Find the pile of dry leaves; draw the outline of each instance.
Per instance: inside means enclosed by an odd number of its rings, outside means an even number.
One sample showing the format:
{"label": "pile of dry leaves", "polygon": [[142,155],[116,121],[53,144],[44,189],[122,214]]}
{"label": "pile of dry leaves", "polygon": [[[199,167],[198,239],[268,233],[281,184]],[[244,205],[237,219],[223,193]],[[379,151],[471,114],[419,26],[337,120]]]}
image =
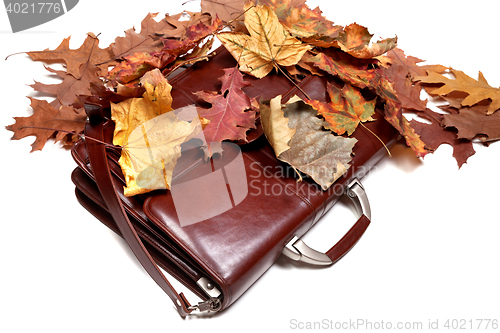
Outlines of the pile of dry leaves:
{"label": "pile of dry leaves", "polygon": [[[142,161],[139,147],[131,144],[146,132],[157,131],[155,146],[160,147],[152,179],[160,179],[158,188],[169,188],[173,168],[180,153],[179,145],[202,132],[208,142],[220,143],[225,140],[246,140],[246,132],[255,126],[256,115],[260,113],[263,129],[275,152],[277,158],[294,166],[292,159],[303,149],[304,135],[317,135],[318,154],[305,164],[314,166],[315,159],[328,159],[333,177],[328,180],[315,178],[311,171],[297,167],[302,172],[309,175],[325,189],[347,170],[356,139],[349,137],[360,123],[372,121],[376,106],[382,106],[386,120],[397,129],[417,156],[422,157],[445,143],[452,145],[459,168],[474,152],[471,140],[478,139],[486,144],[500,137],[500,89],[491,87],[481,73],[476,81],[460,71],[438,65],[419,67],[420,59],[406,55],[397,47],[397,38],[390,38],[371,43],[372,36],[366,28],[355,23],[342,27],[324,18],[319,8],[310,9],[303,0],[213,1],[201,0],[201,13],[186,12],[157,19],[155,14],[148,14],[142,22],[140,33],[131,28],[106,48],[100,48],[98,36],[89,34],[80,49],[70,49],[68,37],[54,50],[35,51],[27,53],[33,60],[65,64],[65,70],[45,69],[61,78],[61,83],[52,85],[35,82],[32,89],[55,96],[52,102],[30,98],[34,114],[28,117],[17,117],[15,124],[6,127],[14,133],[13,139],[36,136],[32,151],[41,150],[50,137],[70,146],[80,137],[87,119],[82,107],[88,102],[111,108],[112,117],[116,124],[114,144],[123,147],[121,165],[127,180],[128,196],[147,191],[136,184],[138,174],[150,165],[137,166]],[[198,109],[198,116],[190,120],[180,120],[172,113],[169,77],[177,68],[202,61],[210,61],[210,50],[216,37],[238,61],[238,67],[224,69],[221,92],[198,91],[194,94],[212,107]],[[331,76],[343,82],[342,89],[328,84],[329,103],[295,97],[283,104],[279,95],[264,105],[244,93],[246,74],[261,79],[270,73],[286,76],[297,83],[306,75]],[[427,101],[420,98],[422,89],[432,96],[445,101],[441,114],[427,108]],[[429,120],[430,124],[407,120],[404,115],[409,111]],[[154,129],[147,126],[151,119],[156,119]]]}

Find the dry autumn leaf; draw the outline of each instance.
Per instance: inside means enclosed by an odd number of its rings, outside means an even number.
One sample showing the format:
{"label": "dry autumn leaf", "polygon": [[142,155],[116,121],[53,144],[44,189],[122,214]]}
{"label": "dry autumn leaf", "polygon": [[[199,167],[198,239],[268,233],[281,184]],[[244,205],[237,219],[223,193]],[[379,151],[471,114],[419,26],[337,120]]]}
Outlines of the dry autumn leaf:
{"label": "dry autumn leaf", "polygon": [[482,101],[489,99],[491,103],[486,114],[490,115],[500,108],[500,88],[491,87],[486,80],[481,72],[479,72],[478,80],[475,80],[461,71],[451,69],[451,73],[455,76],[455,79],[451,79],[433,71],[428,71],[428,75],[415,77],[414,80],[427,84],[442,84],[442,86],[429,92],[433,95],[438,95],[443,96],[453,92],[464,92],[469,95],[461,102],[461,106],[472,106]]}
{"label": "dry autumn leaf", "polygon": [[62,105],[59,109],[55,108],[46,101],[42,100],[38,100],[30,97],[31,103],[34,113],[28,117],[15,117],[15,124],[6,127],[6,129],[14,132],[12,139],[16,140],[30,136],[35,136],[36,139],[32,145],[31,153],[37,150],[42,150],[47,140],[55,135],[55,141],[61,141],[63,144],[75,141],[72,135],[67,133],[62,131],[68,131],[76,133],[82,133],[86,122],[86,115],[82,108],[75,110],[71,107]]}
{"label": "dry autumn leaf", "polygon": [[[144,82],[145,90],[144,94],[142,98],[131,98],[116,104],[111,103],[111,111],[112,119],[115,123],[115,128],[113,140],[113,144],[125,147],[128,143],[128,136],[135,128],[149,120],[167,112],[172,111],[172,99],[170,92],[172,88],[165,78],[164,80],[154,85],[148,82]],[[160,71],[156,69],[153,71]]]}
{"label": "dry autumn leaf", "polygon": [[212,38],[201,46],[201,41],[216,31],[222,24],[220,20],[215,19],[212,25],[207,26],[202,22],[187,27],[184,32],[184,40],[170,39],[161,39],[163,46],[154,52],[135,52],[124,56],[122,61],[110,71],[107,80],[115,87],[119,84],[132,86],[130,88],[139,87],[132,82],[154,68],[160,68],[165,75],[176,68],[178,63],[187,64],[202,60],[207,60],[206,55],[212,43]]}
{"label": "dry autumn leaf", "polygon": [[358,89],[346,84],[341,90],[328,82],[327,89],[330,99],[330,103],[325,103],[315,100],[306,100],[305,102],[317,110],[320,115],[324,117],[326,121],[325,128],[329,129],[339,135],[346,133],[350,136],[357,127],[360,122],[375,121],[371,116],[375,113],[375,99],[371,101],[366,100]]}
{"label": "dry autumn leaf", "polygon": [[384,118],[404,136],[408,146],[410,146],[418,157],[423,157],[429,152],[422,141],[412,128],[406,118],[403,116],[401,104],[391,83],[381,69],[368,69],[369,62],[354,58],[340,51],[335,53],[331,51],[327,53],[319,53],[315,56],[307,60],[308,62],[332,75],[336,76],[345,82],[362,89],[367,88],[371,90],[384,100]]}
{"label": "dry autumn leaf", "polygon": [[396,47],[397,43],[397,37],[384,39],[370,45],[370,42],[373,35],[369,33],[367,28],[355,23],[353,23],[345,27],[343,31],[339,33],[339,35],[336,39],[338,46],[345,52],[357,58],[368,59],[382,55]]}
{"label": "dry autumn leaf", "polygon": [[252,75],[258,78],[265,77],[274,68],[281,66],[291,66],[297,64],[301,59],[304,53],[312,47],[303,43],[299,40],[291,36],[284,28],[279,21],[272,9],[266,6],[252,6],[248,3],[245,7],[245,24],[250,34],[227,32],[223,32],[216,35],[219,39],[239,63],[241,71]]}
{"label": "dry autumn leaf", "polygon": [[485,142],[500,140],[500,114],[499,112],[489,115],[487,113],[486,108],[480,105],[476,105],[471,107],[462,107],[453,114],[446,114],[441,124],[446,127],[455,127],[458,131],[458,138],[461,138],[471,140],[477,137]]}
{"label": "dry autumn leaf", "polygon": [[362,60],[358,60],[343,52],[338,50],[322,51],[315,55],[306,54],[304,60],[306,62],[334,76],[338,77],[343,81],[359,88],[363,89],[371,86],[377,75],[375,70],[369,68],[371,61]]}
{"label": "dry autumn leaf", "polygon": [[48,71],[55,74],[61,78],[62,82],[58,84],[44,84],[35,81],[35,83],[30,86],[36,91],[42,92],[54,95],[56,97],[50,104],[56,108],[58,108],[63,105],[70,106],[76,101],[78,95],[89,96],[91,95],[90,88],[92,83],[98,84],[102,82],[97,74],[98,68],[90,64],[81,64],[80,69],[79,76],[76,77],[67,73],[66,71],[60,71],[45,67]]}
{"label": "dry autumn leaf", "polygon": [[125,178],[126,184],[124,191],[126,197],[148,192],[155,189],[170,188],[173,170],[181,152],[180,145],[198,134],[202,129],[197,113],[192,122],[180,121],[171,108],[172,99],[170,92],[172,88],[159,70],[155,69],[145,75],[142,82],[146,90],[142,98],[131,98],[117,104],[111,104],[111,113],[115,126],[113,144],[123,147],[119,163]]}
{"label": "dry autumn leaf", "polygon": [[[312,178],[323,190],[327,190],[332,184],[346,172],[350,165],[352,149],[357,141],[355,138],[346,138],[334,135],[331,132],[323,130],[323,120],[317,118],[317,112],[310,106],[306,104],[298,97],[294,95],[284,106],[283,111],[279,110],[275,108],[276,112],[283,112],[283,117],[288,118],[288,122],[287,126],[296,131],[288,143],[290,148],[285,150],[279,154],[278,159],[289,164],[297,171],[303,172]],[[277,124],[276,126],[284,126],[281,117],[274,116],[269,119],[272,122],[277,120],[281,125]],[[268,137],[272,135],[271,133],[265,133]],[[271,125],[263,128],[274,128]],[[299,173],[299,181],[302,179]],[[279,95],[276,99],[281,98]]]}
{"label": "dry autumn leaf", "polygon": [[260,117],[263,130],[269,142],[273,148],[276,156],[277,157],[290,148],[288,143],[296,132],[296,129],[293,129],[288,126],[289,119],[284,117],[281,100],[281,95],[278,95],[270,101],[269,106],[264,104],[260,104]]}
{"label": "dry autumn leaf", "polygon": [[[205,23],[209,22],[209,18],[200,13],[183,12],[172,16],[166,15],[163,19],[158,22],[155,19],[158,13],[150,13],[142,20],[140,33],[137,33],[133,27],[125,32],[125,37],[117,37],[111,47],[113,51],[115,58],[121,58],[134,53],[148,53],[160,50],[163,46],[161,38],[181,38],[185,33],[187,27],[201,22]],[[185,16],[189,16],[190,20],[179,20]]]}
{"label": "dry autumn leaf", "polygon": [[126,181],[126,186],[124,189],[124,196],[130,196],[145,193],[158,189],[170,189],[174,170],[178,159],[181,155],[181,144],[193,138],[202,131],[201,125],[197,114],[191,122],[181,121],[174,112],[167,112],[142,123],[134,129],[128,133],[127,144],[123,146],[122,153],[119,162]]}
{"label": "dry autumn leaf", "polygon": [[255,115],[250,98],[245,94],[242,88],[251,84],[243,80],[243,76],[236,67],[224,69],[224,75],[219,78],[222,84],[220,93],[199,91],[194,93],[198,98],[213,105],[208,109],[199,108],[199,112],[200,116],[210,121],[204,130],[204,134],[208,143],[216,143],[225,140],[241,140],[246,141],[246,131],[255,127]]}
{"label": "dry autumn leaf", "polygon": [[271,8],[276,14],[281,23],[293,36],[300,37],[313,37],[318,38],[322,36],[327,36],[332,38],[338,36],[339,32],[342,31],[342,27],[335,25],[324,17],[323,16],[321,11],[318,7],[313,10],[306,5],[304,0],[257,0],[255,5],[265,5]]}
{"label": "dry autumn leaf", "polygon": [[221,21],[226,22],[237,19],[244,11],[245,0],[201,0],[201,8],[202,12],[211,14],[210,15],[214,18],[218,17]]}
{"label": "dry autumn leaf", "polygon": [[94,35],[89,33],[80,48],[73,50],[69,48],[70,37],[64,39],[60,45],[54,50],[35,51],[26,53],[34,60],[41,61],[63,61],[66,65],[66,72],[78,79],[81,75],[81,64],[87,64],[94,65],[99,68],[99,74],[103,76],[107,74],[108,67],[115,64],[113,61],[114,56],[110,47],[103,49],[99,48],[99,39]]}
{"label": "dry autumn leaf", "polygon": [[167,57],[158,57],[147,53],[139,52],[130,54],[124,57],[124,61],[121,62],[110,71],[107,79],[113,87],[119,84],[127,84],[139,78],[147,72],[155,68],[162,68],[175,60],[175,55],[167,55]]}
{"label": "dry autumn leaf", "polygon": [[442,73],[447,70],[447,67],[436,65],[429,65],[419,66],[418,64],[424,61],[423,60],[410,56],[406,56],[402,50],[395,48],[387,53],[387,56],[390,61],[389,66],[384,71],[388,78],[393,82],[394,89],[401,103],[403,108],[422,111],[426,109],[427,105],[427,100],[421,100],[420,95],[423,87],[420,84],[413,82],[412,78],[418,76],[425,75],[427,70],[432,70],[436,72]]}
{"label": "dry autumn leaf", "polygon": [[475,154],[471,141],[461,140],[457,137],[457,133],[449,129],[445,129],[441,125],[443,118],[447,116],[439,113],[434,112],[426,108],[423,112],[417,112],[418,115],[431,122],[430,124],[425,124],[414,119],[410,121],[411,127],[415,129],[416,132],[430,149],[435,150],[442,144],[450,144],[453,148],[453,156],[457,161],[459,168],[465,163],[469,157]]}

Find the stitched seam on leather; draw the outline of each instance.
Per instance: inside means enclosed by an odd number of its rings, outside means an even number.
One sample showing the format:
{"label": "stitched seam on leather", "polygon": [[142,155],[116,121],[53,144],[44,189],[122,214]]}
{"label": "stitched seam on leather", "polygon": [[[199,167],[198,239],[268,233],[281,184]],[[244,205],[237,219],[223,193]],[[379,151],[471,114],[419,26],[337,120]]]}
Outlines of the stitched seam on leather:
{"label": "stitched seam on leather", "polygon": [[[144,205],[145,210],[150,214],[146,214],[150,219],[154,220],[153,222],[160,226],[162,225],[161,221],[156,217],[150,209],[149,205]],[[224,298],[225,300],[226,298],[229,303],[232,299],[232,295],[230,289],[231,288],[226,288],[226,294],[224,294]],[[212,269],[213,274],[221,281],[222,281],[227,285],[228,285],[226,280],[216,272]],[[210,267],[211,267],[204,259],[197,255],[196,256],[200,262],[203,262],[205,266]],[[176,240],[180,243],[182,243],[181,247],[185,248],[189,248],[180,240]]]}

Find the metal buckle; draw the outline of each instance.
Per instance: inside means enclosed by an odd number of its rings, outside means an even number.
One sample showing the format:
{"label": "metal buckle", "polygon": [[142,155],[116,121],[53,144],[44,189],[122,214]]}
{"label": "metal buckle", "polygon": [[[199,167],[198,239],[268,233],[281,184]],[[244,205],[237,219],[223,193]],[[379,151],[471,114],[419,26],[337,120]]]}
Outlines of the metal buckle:
{"label": "metal buckle", "polygon": [[212,312],[210,311],[216,312],[220,310],[222,305],[221,301],[220,301],[219,297],[221,293],[217,288],[210,280],[205,277],[201,277],[197,282],[198,286],[210,297],[207,301],[200,302],[196,305],[191,306],[187,309],[192,310],[198,310],[201,312]]}
{"label": "metal buckle", "polygon": [[192,310],[197,310],[201,312],[216,312],[220,310],[222,305],[220,299],[216,298],[210,298],[209,300],[202,302],[200,302],[196,305],[191,306],[187,309]]}

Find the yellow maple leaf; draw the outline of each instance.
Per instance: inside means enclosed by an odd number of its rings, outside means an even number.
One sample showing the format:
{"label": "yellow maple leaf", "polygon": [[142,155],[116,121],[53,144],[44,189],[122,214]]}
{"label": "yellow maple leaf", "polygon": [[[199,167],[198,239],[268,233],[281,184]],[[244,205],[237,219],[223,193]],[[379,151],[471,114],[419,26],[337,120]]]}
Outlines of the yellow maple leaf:
{"label": "yellow maple leaf", "polygon": [[128,145],[123,147],[121,156],[119,162],[126,181],[126,186],[124,190],[125,197],[148,192],[157,189],[171,189],[172,176],[178,159],[181,155],[181,144],[189,140],[194,137],[202,131],[200,122],[197,113],[191,122],[180,120],[174,112],[169,112],[154,118],[140,125],[131,132],[128,138]]}
{"label": "yellow maple leaf", "polygon": [[202,131],[200,120],[195,109],[190,121],[179,120],[178,116],[173,112],[171,107],[172,99],[170,92],[172,88],[161,74],[153,73],[144,78],[143,83],[146,90],[142,98],[131,98],[117,104],[111,103],[111,112],[115,127],[113,144],[122,146],[122,151],[119,163],[126,182],[124,190],[125,196],[131,196],[151,191],[157,189],[170,189],[172,176],[177,160],[181,154],[180,144],[192,138]]}
{"label": "yellow maple leaf", "polygon": [[291,66],[297,64],[300,60],[305,52],[311,49],[311,46],[304,44],[299,40],[292,37],[288,31],[283,27],[278,18],[271,8],[263,5],[257,6],[247,3],[245,6],[246,13],[244,22],[250,35],[237,32],[222,32],[217,35],[218,38],[238,62],[240,66],[241,71],[252,75],[258,78],[264,77],[274,68],[278,66]]}
{"label": "yellow maple leaf", "polygon": [[[113,140],[113,144],[123,146],[127,145],[130,132],[134,130],[138,125],[164,113],[172,111],[172,98],[170,93],[172,88],[165,78],[156,81],[146,80],[143,82],[146,90],[141,98],[130,98],[116,104],[111,102],[111,109],[112,119],[115,123],[115,127]],[[155,68],[154,72],[159,70]]]}

